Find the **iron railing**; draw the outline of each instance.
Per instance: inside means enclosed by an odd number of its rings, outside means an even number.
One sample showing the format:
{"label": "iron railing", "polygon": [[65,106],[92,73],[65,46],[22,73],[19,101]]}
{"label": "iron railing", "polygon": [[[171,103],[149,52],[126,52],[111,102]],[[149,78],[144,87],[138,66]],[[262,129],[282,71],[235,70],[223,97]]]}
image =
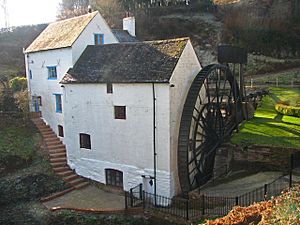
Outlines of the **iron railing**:
{"label": "iron railing", "polygon": [[[238,205],[245,207],[257,202],[272,199],[270,198],[280,195],[285,190],[292,187],[292,169],[296,167],[291,167],[289,174],[284,174],[273,181],[265,185],[247,193],[237,196],[232,196],[228,197],[224,196],[210,196],[202,195],[196,199],[187,199],[175,197],[171,198],[146,192],[142,190],[142,184],[140,184],[129,191],[125,193],[125,207],[142,207],[145,209],[150,209],[156,212],[159,212],[190,220],[198,219],[207,215],[212,216],[222,216],[227,214],[233,207]],[[293,165],[292,160],[296,158],[295,154],[291,159],[291,165]]]}

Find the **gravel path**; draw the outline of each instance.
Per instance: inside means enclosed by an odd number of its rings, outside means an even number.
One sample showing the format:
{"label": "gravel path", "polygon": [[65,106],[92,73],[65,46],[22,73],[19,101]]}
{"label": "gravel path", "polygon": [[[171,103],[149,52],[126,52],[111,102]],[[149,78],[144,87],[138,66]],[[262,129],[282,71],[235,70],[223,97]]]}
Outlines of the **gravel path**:
{"label": "gravel path", "polygon": [[[204,194],[208,196],[224,196],[233,197],[241,195],[250,192],[271,182],[282,175],[282,173],[280,172],[261,172],[256,174],[238,179],[237,179],[221,184],[212,187],[208,187],[201,190],[201,194]],[[299,180],[296,176],[292,179]]]}

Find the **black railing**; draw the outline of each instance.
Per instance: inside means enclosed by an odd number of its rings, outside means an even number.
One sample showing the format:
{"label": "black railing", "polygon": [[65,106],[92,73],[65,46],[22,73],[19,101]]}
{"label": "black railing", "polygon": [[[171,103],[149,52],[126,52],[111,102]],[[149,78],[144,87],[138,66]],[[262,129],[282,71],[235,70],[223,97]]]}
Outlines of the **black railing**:
{"label": "black railing", "polygon": [[226,197],[222,196],[210,196],[202,195],[196,199],[184,199],[175,197],[171,198],[146,192],[142,190],[142,184],[141,184],[129,190],[131,191],[125,193],[125,207],[142,207],[145,209],[150,209],[154,211],[172,215],[189,220],[198,219],[207,215],[212,216],[222,216],[227,214],[233,207],[237,205],[245,207],[257,202],[272,199],[270,198],[280,195],[285,190],[292,187],[292,172],[294,167],[295,169],[296,162],[293,162],[300,154],[291,156],[291,167],[289,174],[282,175],[273,181],[265,185],[247,193],[237,196]]}

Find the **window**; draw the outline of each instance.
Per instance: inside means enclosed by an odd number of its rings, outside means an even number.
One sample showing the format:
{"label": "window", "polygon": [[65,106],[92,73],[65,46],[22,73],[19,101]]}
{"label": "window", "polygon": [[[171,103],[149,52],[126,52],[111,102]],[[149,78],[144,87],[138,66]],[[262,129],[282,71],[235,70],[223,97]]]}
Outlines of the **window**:
{"label": "window", "polygon": [[102,34],[94,34],[94,37],[95,45],[103,45],[104,43],[104,35]]}
{"label": "window", "polygon": [[29,72],[30,79],[32,79],[32,71],[30,69]]}
{"label": "window", "polygon": [[105,169],[106,179],[106,184],[109,185],[110,185],[123,188],[123,172],[117,170],[111,169]]}
{"label": "window", "polygon": [[42,97],[40,96],[38,96],[37,99],[39,106],[42,106]]}
{"label": "window", "polygon": [[80,133],[80,148],[91,149],[91,142],[90,135],[84,133]]}
{"label": "window", "polygon": [[62,100],[61,96],[63,95],[59,94],[53,94],[55,95],[56,105],[56,112],[61,113],[62,113]]}
{"label": "window", "polygon": [[126,119],[126,106],[114,106],[115,119]]}
{"label": "window", "polygon": [[58,125],[58,136],[60,137],[64,137],[64,132],[63,127],[64,126]]}
{"label": "window", "polygon": [[112,83],[107,83],[107,93],[113,93],[113,88]]}
{"label": "window", "polygon": [[48,79],[56,80],[57,78],[57,71],[56,66],[49,66],[47,67],[48,71]]}

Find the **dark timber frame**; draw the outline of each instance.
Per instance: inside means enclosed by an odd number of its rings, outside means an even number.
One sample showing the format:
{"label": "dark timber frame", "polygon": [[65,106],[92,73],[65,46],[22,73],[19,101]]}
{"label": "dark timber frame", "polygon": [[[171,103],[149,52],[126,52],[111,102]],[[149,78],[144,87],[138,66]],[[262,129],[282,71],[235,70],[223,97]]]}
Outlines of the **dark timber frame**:
{"label": "dark timber frame", "polygon": [[186,194],[190,191],[206,183],[211,177],[213,173],[215,154],[217,149],[225,139],[229,137],[242,119],[242,109],[239,91],[238,84],[228,67],[218,64],[212,64],[202,69],[196,77],[193,82],[188,93],[183,110],[180,126],[178,142],[178,171],[182,193]]}

